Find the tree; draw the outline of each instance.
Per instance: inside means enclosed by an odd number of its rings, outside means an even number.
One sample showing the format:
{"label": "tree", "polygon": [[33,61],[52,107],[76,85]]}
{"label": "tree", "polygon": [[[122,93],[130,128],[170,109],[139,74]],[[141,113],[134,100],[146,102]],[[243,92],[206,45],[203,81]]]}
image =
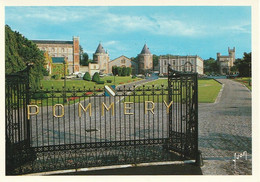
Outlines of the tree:
{"label": "tree", "polygon": [[84,66],[88,66],[89,62],[89,57],[87,53],[83,53],[82,58],[80,61],[80,65]]}
{"label": "tree", "polygon": [[18,32],[14,31],[10,30],[12,29],[7,25],[5,25],[5,72],[8,74],[17,72],[26,68],[26,64],[29,63],[33,63],[33,66],[30,72],[29,78],[30,82],[30,86],[35,89],[39,88],[40,84],[40,80],[43,78],[43,74],[46,69],[44,67],[45,63],[44,52],[39,49],[38,48],[36,44],[26,38]]}
{"label": "tree", "polygon": [[118,74],[117,71],[117,66],[112,66],[112,72],[114,76]]}
{"label": "tree", "polygon": [[118,76],[122,76],[122,68],[121,67],[117,67],[117,70]]}
{"label": "tree", "polygon": [[127,71],[126,67],[122,67],[122,71],[121,76],[126,76],[127,75]]}
{"label": "tree", "polygon": [[155,55],[153,55],[153,69],[154,71],[155,67],[158,67],[159,61],[159,56]]}
{"label": "tree", "polygon": [[80,58],[80,62],[83,58],[83,52],[84,54],[82,46],[80,44],[79,46],[79,50]]}
{"label": "tree", "polygon": [[91,77],[89,73],[90,72],[86,72],[83,77],[83,80],[90,81],[91,81]]}
{"label": "tree", "polygon": [[95,72],[92,78],[92,81],[96,82],[100,81],[100,77],[98,72]]}
{"label": "tree", "polygon": [[131,67],[127,67],[127,71],[126,76],[130,76],[132,72],[132,68]]}
{"label": "tree", "polygon": [[234,63],[236,67],[239,72],[239,76],[247,77],[251,77],[251,52],[249,53],[244,52],[244,55],[242,59],[236,59],[235,63]]}
{"label": "tree", "polygon": [[219,73],[219,67],[216,60],[210,57],[209,59],[205,60],[204,61],[204,73],[207,74],[215,74]]}

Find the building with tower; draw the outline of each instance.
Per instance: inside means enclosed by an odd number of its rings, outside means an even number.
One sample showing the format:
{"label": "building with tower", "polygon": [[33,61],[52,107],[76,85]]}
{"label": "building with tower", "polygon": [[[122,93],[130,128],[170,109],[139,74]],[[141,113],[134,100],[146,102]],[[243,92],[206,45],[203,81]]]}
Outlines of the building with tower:
{"label": "building with tower", "polygon": [[51,58],[56,57],[64,58],[64,60],[67,60],[68,67],[69,73],[72,73],[80,71],[79,70],[80,65],[79,54],[79,37],[73,37],[73,39],[72,41],[68,41],[48,40],[32,40],[37,46],[40,50],[47,52],[50,56]]}
{"label": "building with tower", "polygon": [[112,68],[113,66],[122,67],[131,67],[132,69],[132,73],[131,73],[132,75],[137,74],[138,74],[138,66],[136,62],[127,57],[123,55],[115,59],[110,61],[109,64],[109,73],[112,73]]}
{"label": "building with tower", "polygon": [[177,71],[195,72],[201,75],[205,74],[204,73],[203,71],[204,67],[204,63],[203,59],[196,55],[194,56],[190,55],[186,56],[170,55],[163,55],[165,56],[160,56],[159,61],[159,71],[160,75],[167,75],[168,73],[168,64],[170,64],[173,69]]}
{"label": "building with tower", "polygon": [[226,75],[230,74],[230,70],[233,65],[234,67],[235,57],[235,47],[232,49],[228,48],[228,51],[229,55],[225,55],[223,56],[219,53],[217,53],[217,60],[219,67],[220,74],[225,75]]}
{"label": "building with tower", "polygon": [[110,62],[109,54],[106,52],[100,42],[96,50],[96,51],[93,55],[93,62],[94,64],[98,64],[99,66],[100,73],[106,74],[109,73],[109,60]]}
{"label": "building with tower", "polygon": [[148,47],[147,48],[147,44],[145,44],[141,52],[138,56],[138,73],[140,74],[144,74],[148,72],[153,70],[153,53],[152,55]]}

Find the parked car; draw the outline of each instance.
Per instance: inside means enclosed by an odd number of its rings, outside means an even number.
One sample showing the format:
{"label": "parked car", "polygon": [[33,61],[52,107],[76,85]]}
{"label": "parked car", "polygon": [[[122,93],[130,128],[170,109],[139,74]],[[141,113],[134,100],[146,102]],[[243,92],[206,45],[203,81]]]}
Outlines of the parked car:
{"label": "parked car", "polygon": [[74,75],[78,78],[80,78],[84,76],[84,73],[80,72],[74,72],[73,75]]}

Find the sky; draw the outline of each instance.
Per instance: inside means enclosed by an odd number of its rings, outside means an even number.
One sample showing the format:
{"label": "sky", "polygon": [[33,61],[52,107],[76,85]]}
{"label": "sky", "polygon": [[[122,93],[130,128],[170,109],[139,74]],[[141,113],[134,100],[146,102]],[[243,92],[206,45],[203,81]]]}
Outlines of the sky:
{"label": "sky", "polygon": [[242,58],[244,52],[251,52],[251,6],[77,6],[53,6],[48,7],[44,6],[40,7],[34,6],[7,6],[5,9],[5,24],[9,25],[11,29],[19,32],[27,38],[31,40],[72,40],[72,36],[79,36],[80,40],[80,44],[91,59],[99,43],[103,45],[104,49],[108,51],[111,60],[123,55],[129,57],[136,57],[141,51],[146,42],[152,54],[161,55],[169,54],[182,56],[191,55],[197,55],[204,59],[212,58],[216,59],[216,53],[219,52],[223,55],[228,55],[228,47],[232,48],[236,47],[236,58]]}

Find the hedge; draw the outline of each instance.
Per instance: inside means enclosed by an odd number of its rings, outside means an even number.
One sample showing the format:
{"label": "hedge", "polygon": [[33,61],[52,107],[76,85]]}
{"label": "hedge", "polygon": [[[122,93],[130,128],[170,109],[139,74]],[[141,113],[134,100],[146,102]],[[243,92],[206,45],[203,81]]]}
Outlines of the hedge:
{"label": "hedge", "polygon": [[98,72],[95,72],[92,78],[92,82],[93,81],[95,82],[100,81],[100,77]]}
{"label": "hedge", "polygon": [[90,72],[86,72],[83,77],[83,80],[90,81],[91,81],[91,77],[89,73]]}
{"label": "hedge", "polygon": [[98,81],[95,83],[100,84],[104,84],[104,81]]}

